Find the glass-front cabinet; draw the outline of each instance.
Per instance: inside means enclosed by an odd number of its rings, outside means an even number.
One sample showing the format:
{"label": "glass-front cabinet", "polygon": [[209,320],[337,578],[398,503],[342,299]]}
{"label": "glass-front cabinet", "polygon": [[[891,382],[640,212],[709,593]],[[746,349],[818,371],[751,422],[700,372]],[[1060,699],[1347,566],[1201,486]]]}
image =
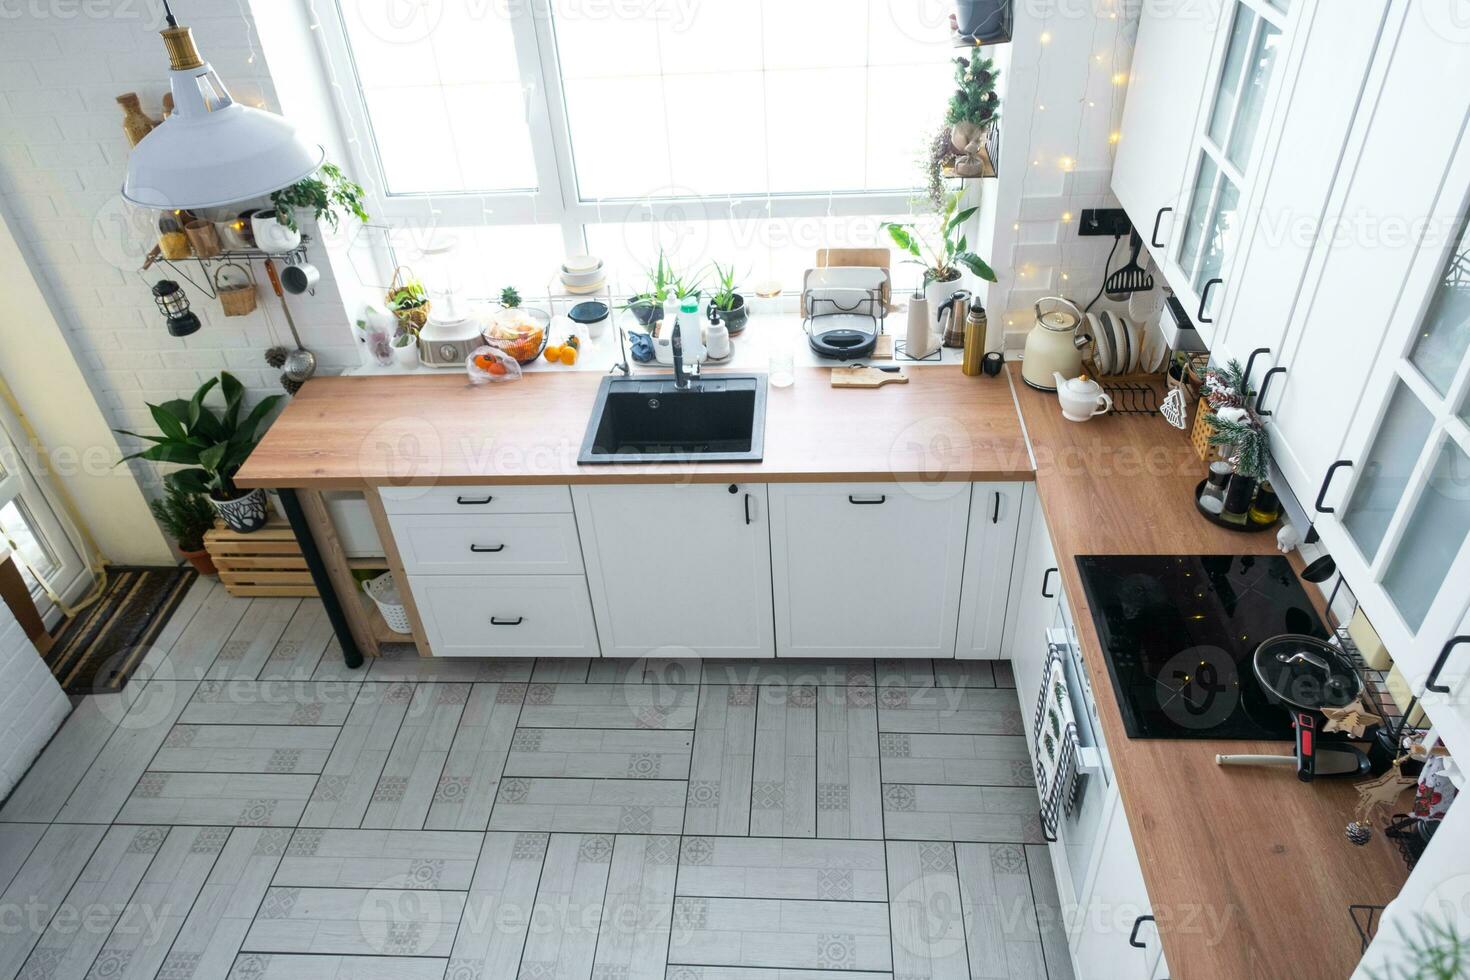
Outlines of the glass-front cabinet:
{"label": "glass-front cabinet", "polygon": [[1166,261],[1166,277],[1190,313],[1199,321],[1202,335],[1209,339],[1214,333],[1212,323],[1230,279],[1231,261],[1240,244],[1250,198],[1258,145],[1267,127],[1263,124],[1277,89],[1294,6],[1284,0],[1233,0],[1222,22],[1224,35],[1216,46],[1212,82],[1197,126],[1182,203],[1180,228]]}

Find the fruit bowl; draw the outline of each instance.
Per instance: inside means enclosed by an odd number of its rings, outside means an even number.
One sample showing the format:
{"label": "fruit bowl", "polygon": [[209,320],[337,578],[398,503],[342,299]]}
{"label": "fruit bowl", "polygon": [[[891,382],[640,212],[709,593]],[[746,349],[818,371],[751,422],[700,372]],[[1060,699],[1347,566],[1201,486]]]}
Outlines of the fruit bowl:
{"label": "fruit bowl", "polygon": [[527,365],[535,361],[545,349],[549,337],[550,315],[540,310],[520,308],[507,308],[495,313],[482,335],[486,344],[503,351],[516,359],[521,365]]}

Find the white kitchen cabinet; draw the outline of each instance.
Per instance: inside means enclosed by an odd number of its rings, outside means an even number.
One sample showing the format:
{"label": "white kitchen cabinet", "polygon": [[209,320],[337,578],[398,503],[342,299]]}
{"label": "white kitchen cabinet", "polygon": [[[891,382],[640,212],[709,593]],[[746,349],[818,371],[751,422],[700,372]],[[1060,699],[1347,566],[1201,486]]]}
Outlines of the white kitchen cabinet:
{"label": "white kitchen cabinet", "polygon": [[972,485],[961,483],[917,486],[886,484],[775,484],[770,486],[772,566],[778,656],[827,657],[949,658],[954,656]]}
{"label": "white kitchen cabinet", "polygon": [[1142,5],[1111,182],[1113,191],[1137,229],[1156,264],[1162,266],[1189,157],[1223,0],[1203,0],[1190,6],[1188,17],[1178,9],[1161,4]]}
{"label": "white kitchen cabinet", "polygon": [[414,594],[427,638],[436,657],[597,657],[598,645],[584,577],[580,575],[435,575],[414,578]]}
{"label": "white kitchen cabinet", "polygon": [[1003,642],[1007,632],[1007,609],[1011,592],[1021,588],[1024,568],[1023,553],[1018,553],[1018,533],[1023,526],[1028,528],[1035,497],[1033,484],[1013,483],[975,483],[972,487],[955,656],[960,659],[998,659],[1003,657]]}
{"label": "white kitchen cabinet", "polygon": [[582,574],[583,566],[576,522],[571,513],[543,514],[413,514],[389,515],[389,521],[404,568],[410,575],[466,573],[473,574]]}
{"label": "white kitchen cabinet", "polygon": [[1024,718],[1030,719],[1035,707],[1047,651],[1047,631],[1055,620],[1062,588],[1059,568],[1040,503],[1035,507],[1028,533],[1017,553],[1015,561],[1023,566],[1020,580],[1009,601],[1008,617],[1015,620],[1015,628],[1008,651]]}
{"label": "white kitchen cabinet", "polygon": [[768,529],[767,488],[759,483],[574,486],[572,496],[602,654],[609,657],[772,657],[775,653],[772,612],[770,535]]}
{"label": "white kitchen cabinet", "polygon": [[1082,902],[1070,938],[1078,975],[1094,980],[1151,980],[1163,951],[1124,807],[1117,792],[1112,790],[1112,809],[1087,898]]}

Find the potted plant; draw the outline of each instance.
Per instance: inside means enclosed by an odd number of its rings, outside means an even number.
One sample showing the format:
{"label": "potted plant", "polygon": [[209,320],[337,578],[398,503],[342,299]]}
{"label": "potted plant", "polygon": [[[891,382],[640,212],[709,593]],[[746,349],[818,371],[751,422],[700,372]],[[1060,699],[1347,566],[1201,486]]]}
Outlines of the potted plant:
{"label": "potted plant", "polygon": [[937,233],[920,231],[917,223],[884,222],[883,227],[896,245],[911,256],[906,262],[918,264],[924,267],[924,290],[931,310],[939,310],[960,287],[962,269],[968,269],[983,281],[996,282],[996,275],[982,258],[970,250],[961,226],[979,209],[975,207],[960,209],[961,191],[944,194],[941,206],[934,216],[937,221]]}
{"label": "potted plant", "polygon": [[734,266],[722,267],[718,262],[714,262],[715,285],[708,310],[708,316],[712,322],[723,321],[729,334],[735,335],[744,329],[748,321],[748,311],[744,297],[735,288],[736,275]]}
{"label": "potted plant", "polygon": [[502,307],[508,309],[520,308],[522,302],[521,297],[517,289],[512,286],[507,286],[502,289],[499,297],[499,301]]}
{"label": "potted plant", "polygon": [[405,326],[417,329],[422,328],[427,322],[430,306],[429,296],[422,282],[412,275],[402,276],[405,269],[401,268],[396,271],[385,302],[390,312]]}
{"label": "potted plant", "polygon": [[679,280],[661,249],[654,269],[647,270],[647,289],[629,298],[622,308],[631,311],[641,327],[652,327],[664,314],[664,306]]}
{"label": "potted plant", "polygon": [[334,232],[339,226],[339,210],[347,212],[364,222],[370,218],[362,204],[366,191],[358,184],[348,179],[337,165],[325,162],[316,173],[270,194],[273,209],[261,209],[251,216],[252,228],[257,246],[269,252],[288,252],[300,246],[301,237],[296,215],[297,210],[311,210],[318,223],[325,220]]}
{"label": "potted plant", "polygon": [[412,326],[404,324],[391,342],[393,361],[396,366],[403,370],[416,370],[420,365],[420,356],[418,344],[418,332]]}
{"label": "potted plant", "polygon": [[[121,429],[116,432],[153,443],[147,449],[125,456],[124,460],[140,458],[155,462],[179,464],[189,467],[167,474],[165,483],[182,491],[207,495],[210,504],[231,529],[242,533],[257,530],[267,522],[267,499],[264,489],[241,490],[233,482],[234,475],[258,443],[257,429],[284,395],[267,396],[242,417],[244,386],[227,371],[203,384],[190,399],[176,399],[148,407],[162,435],[144,435]],[[203,403],[206,396],[217,384],[226,400],[222,415]]]}
{"label": "potted plant", "polygon": [[669,323],[673,323],[686,301],[692,298],[697,302],[701,296],[701,284],[699,278],[688,282],[681,277],[675,277],[669,287],[669,292],[664,301],[664,320]]}
{"label": "potted plant", "polygon": [[181,553],[200,575],[212,576],[218,573],[204,545],[204,534],[214,526],[215,511],[203,495],[185,490],[171,484],[166,484],[164,497],[150,502],[150,508],[157,521],[176,542]]}

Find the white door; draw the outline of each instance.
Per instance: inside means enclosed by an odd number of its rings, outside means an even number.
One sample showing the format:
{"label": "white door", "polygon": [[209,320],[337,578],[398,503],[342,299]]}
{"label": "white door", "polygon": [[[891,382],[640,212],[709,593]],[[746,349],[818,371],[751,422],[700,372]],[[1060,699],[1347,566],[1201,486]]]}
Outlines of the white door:
{"label": "white door", "polygon": [[1139,232],[1156,264],[1162,267],[1194,132],[1223,0],[1202,0],[1187,9],[1146,3],[1141,11],[1111,180],[1112,189]]}
{"label": "white door", "polygon": [[1004,656],[1002,649],[1007,623],[1007,605],[1012,588],[1020,589],[1024,567],[1024,552],[1017,550],[1025,544],[1018,541],[1018,532],[1030,510],[1027,483],[975,483],[972,490],[955,656],[960,659],[998,659]]}
{"label": "white door", "polygon": [[15,426],[14,417],[7,409],[0,409],[0,551],[9,550],[15,557],[38,609],[50,627],[60,618],[61,612],[51,597],[52,593],[66,603],[79,599],[89,588],[92,580],[90,573],[7,430]]}
{"label": "white door", "polygon": [[773,657],[775,652],[772,621],[771,565],[766,486],[757,484],[574,486],[573,501],[602,654],[611,657]]}
{"label": "white door", "polygon": [[970,506],[970,483],[953,483],[921,487],[893,484],[774,484],[770,489],[772,562],[778,656],[799,657],[953,658]]}
{"label": "white door", "polygon": [[1088,896],[1083,902],[1071,937],[1075,961],[1081,968],[1078,975],[1094,980],[1149,980],[1162,949],[1133,839],[1120,797],[1112,793],[1115,801],[1097,862]]}
{"label": "white door", "polygon": [[1041,684],[1041,676],[1047,653],[1047,630],[1052,626],[1060,600],[1062,584],[1056,558],[1042,510],[1038,502],[1031,522],[1029,535],[1017,557],[1018,564],[1024,559],[1024,572],[1008,601],[1007,619],[1016,622],[1009,648],[1019,701],[1025,718],[1031,718]]}

